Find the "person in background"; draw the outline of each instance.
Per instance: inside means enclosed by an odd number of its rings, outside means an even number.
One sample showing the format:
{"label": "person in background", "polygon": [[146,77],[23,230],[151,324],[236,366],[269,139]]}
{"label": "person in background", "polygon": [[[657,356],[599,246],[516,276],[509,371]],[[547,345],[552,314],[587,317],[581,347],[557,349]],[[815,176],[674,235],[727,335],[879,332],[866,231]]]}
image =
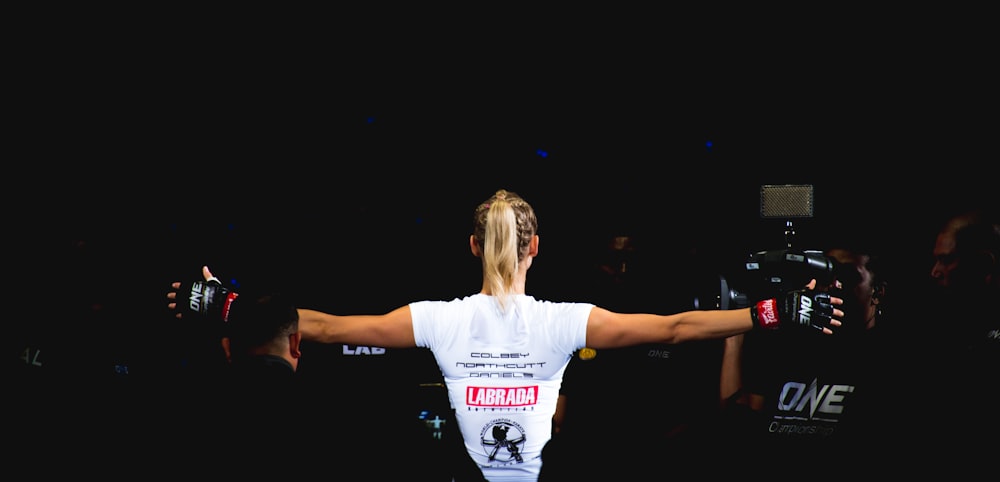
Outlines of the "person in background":
{"label": "person in background", "polygon": [[301,355],[301,335],[298,331],[298,312],[296,306],[282,294],[275,293],[261,296],[251,303],[238,303],[224,326],[221,347],[231,366],[231,374],[237,381],[258,384],[270,380],[290,380],[297,369]]}
{"label": "person in background", "polygon": [[936,234],[932,252],[933,260],[929,274],[931,285],[930,293],[938,306],[956,319],[948,333],[956,337],[955,342],[949,345],[961,350],[974,352],[973,356],[984,355],[995,351],[999,339],[997,332],[1000,324],[997,308],[1000,297],[1000,221],[995,211],[982,208],[977,208],[958,213],[947,219]]}
{"label": "person in background", "polygon": [[[717,338],[676,344],[651,343],[600,350],[590,347],[577,350],[566,369],[553,422],[553,437],[545,449],[542,477],[546,480],[567,480],[587,477],[593,470],[592,466],[578,463],[580,458],[592,458],[615,468],[616,475],[631,480],[656,471],[664,462],[663,454],[671,454],[672,465],[692,463],[692,458],[708,453],[699,437],[706,435],[705,426],[716,417],[723,398],[719,383],[726,340]],[[692,300],[685,296],[684,286],[697,276],[696,249],[688,249],[685,256],[660,263],[652,249],[674,252],[665,242],[643,243],[651,238],[636,234],[634,228],[611,232],[595,250],[599,255],[581,279],[584,296],[600,305],[619,312],[681,312],[692,308]],[[635,380],[656,380],[655,389]]]}
{"label": "person in background", "polygon": [[[280,473],[280,461],[275,461],[267,439],[280,440],[305,430],[322,437],[344,438],[338,450],[338,475],[342,477],[362,477],[385,473],[388,469],[361,464],[371,453],[385,450],[387,437],[404,447],[394,458],[399,462],[413,465],[412,473],[424,480],[457,481],[478,479],[453,476],[449,469],[459,461],[429,462],[443,460],[442,454],[452,455],[455,451],[445,452],[444,442],[431,444],[431,435],[413,413],[402,411],[383,415],[366,409],[367,397],[386,398],[368,389],[363,397],[354,396],[361,386],[351,382],[359,376],[372,373],[362,365],[339,364],[325,357],[309,360],[302,351],[320,350],[328,346],[303,343],[299,327],[299,312],[289,297],[279,293],[271,293],[249,299],[228,289],[204,266],[205,284],[184,287],[174,282],[170,288],[188,293],[192,290],[227,299],[230,307],[219,324],[217,317],[199,316],[199,321],[208,333],[220,334],[219,345],[229,365],[213,385],[199,388],[201,399],[212,402],[196,406],[198,425],[210,432],[203,439],[219,445],[202,449],[207,459],[229,460],[234,470],[245,470],[250,477],[273,469]],[[297,428],[298,422],[293,419],[287,421],[255,422],[252,416],[275,410],[280,407],[314,413],[328,413],[304,429]],[[389,384],[385,392],[406,400],[417,391],[414,383],[412,392],[391,391],[399,384]],[[352,350],[369,352],[362,362],[372,359],[371,352],[385,352],[377,348],[353,346]],[[303,357],[317,373],[299,371]],[[342,382],[320,384],[319,373]],[[327,447],[315,446],[317,456],[322,456]],[[222,432],[227,441],[219,443],[217,433]],[[359,373],[341,373],[348,370]]]}
{"label": "person in background", "polygon": [[[923,362],[912,385],[926,388],[920,391],[925,406],[933,409],[918,415],[926,421],[919,433],[918,459],[938,462],[957,476],[976,477],[995,468],[996,434],[1000,432],[1000,423],[995,415],[1000,399],[1000,286],[1000,219],[996,207],[975,206],[955,210],[941,223],[934,237],[923,305],[927,310],[922,319],[943,329],[921,329],[914,345],[916,359]],[[939,453],[948,453],[949,457],[942,459]]]}
{"label": "person in background", "polygon": [[877,469],[888,468],[889,458],[873,455],[882,453],[882,444],[900,435],[888,421],[889,413],[884,406],[893,397],[891,387],[901,386],[896,372],[886,327],[889,286],[887,268],[876,244],[878,237],[860,229],[852,239],[841,239],[822,253],[833,263],[833,282],[827,289],[844,299],[844,315],[842,328],[832,337],[807,337],[795,332],[749,332],[744,337],[738,368],[741,372],[741,393],[727,410],[721,429],[740,434],[729,439],[739,441],[730,448],[746,457],[747,463],[735,473],[766,475],[772,469],[767,454],[782,453],[790,456],[781,469],[796,473],[800,470],[842,475],[847,473],[843,458],[831,455],[839,449],[851,451],[851,461],[864,460],[867,466]]}

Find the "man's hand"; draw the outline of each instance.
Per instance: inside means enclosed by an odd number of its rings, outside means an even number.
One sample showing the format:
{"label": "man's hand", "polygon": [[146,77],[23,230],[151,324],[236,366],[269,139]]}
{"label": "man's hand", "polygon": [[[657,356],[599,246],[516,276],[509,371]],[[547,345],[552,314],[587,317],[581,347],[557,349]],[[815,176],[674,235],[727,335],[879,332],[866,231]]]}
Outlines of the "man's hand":
{"label": "man's hand", "polygon": [[790,291],[777,298],[765,299],[751,307],[751,315],[754,321],[754,328],[776,329],[794,326],[817,329],[826,334],[833,334],[833,329],[842,325],[840,318],[844,317],[844,312],[833,305],[843,305],[843,298],[833,296],[825,292],[815,292],[816,280],[812,280],[805,289]]}
{"label": "man's hand", "polygon": [[171,290],[167,292],[168,304],[168,309],[175,313],[175,317],[180,319],[186,314],[206,317],[222,321],[226,321],[233,303],[238,297],[238,293],[227,288],[213,275],[207,266],[203,266],[202,271],[204,280],[195,281],[191,283],[177,282],[170,283]]}

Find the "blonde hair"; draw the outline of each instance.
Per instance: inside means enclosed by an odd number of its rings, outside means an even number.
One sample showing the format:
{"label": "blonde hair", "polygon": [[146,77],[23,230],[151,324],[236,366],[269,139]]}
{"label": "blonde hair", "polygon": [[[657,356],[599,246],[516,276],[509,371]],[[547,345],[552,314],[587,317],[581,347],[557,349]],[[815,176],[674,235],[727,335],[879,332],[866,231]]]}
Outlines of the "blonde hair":
{"label": "blonde hair", "polygon": [[527,255],[531,241],[537,231],[538,225],[536,216],[533,209],[525,200],[515,193],[500,188],[492,197],[477,206],[474,217],[473,234],[481,253],[484,280],[491,293],[497,299],[502,311],[506,308],[507,299],[513,291],[519,262]]}

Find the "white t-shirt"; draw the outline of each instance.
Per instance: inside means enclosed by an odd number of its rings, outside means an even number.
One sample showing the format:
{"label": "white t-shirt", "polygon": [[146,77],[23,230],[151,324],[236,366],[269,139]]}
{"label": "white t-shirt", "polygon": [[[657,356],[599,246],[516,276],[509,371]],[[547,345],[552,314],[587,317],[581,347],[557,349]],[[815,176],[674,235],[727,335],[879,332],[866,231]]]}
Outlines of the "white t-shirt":
{"label": "white t-shirt", "polygon": [[541,451],[551,436],[552,420],[564,371],[574,351],[585,346],[587,321],[593,304],[541,301],[527,295],[509,297],[507,311],[502,313],[494,296],[476,294],[451,301],[423,301],[410,304],[416,346],[430,348],[441,369],[467,450],[489,481],[537,481],[541,466]]}

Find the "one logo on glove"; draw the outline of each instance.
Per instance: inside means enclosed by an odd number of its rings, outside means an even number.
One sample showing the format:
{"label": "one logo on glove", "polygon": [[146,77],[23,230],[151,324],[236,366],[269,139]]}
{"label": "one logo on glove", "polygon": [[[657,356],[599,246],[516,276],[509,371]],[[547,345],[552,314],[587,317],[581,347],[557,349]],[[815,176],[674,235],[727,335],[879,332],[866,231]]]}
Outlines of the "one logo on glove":
{"label": "one logo on glove", "polygon": [[[202,305],[205,295],[203,292],[202,282],[194,282],[191,287],[189,299],[189,309],[198,313],[202,313]],[[212,299],[204,300],[204,301],[210,304]]]}
{"label": "one logo on glove", "polygon": [[805,325],[811,325],[811,315],[813,311],[812,304],[813,301],[811,297],[805,296],[799,296],[800,304],[798,312],[799,316],[799,323]]}

